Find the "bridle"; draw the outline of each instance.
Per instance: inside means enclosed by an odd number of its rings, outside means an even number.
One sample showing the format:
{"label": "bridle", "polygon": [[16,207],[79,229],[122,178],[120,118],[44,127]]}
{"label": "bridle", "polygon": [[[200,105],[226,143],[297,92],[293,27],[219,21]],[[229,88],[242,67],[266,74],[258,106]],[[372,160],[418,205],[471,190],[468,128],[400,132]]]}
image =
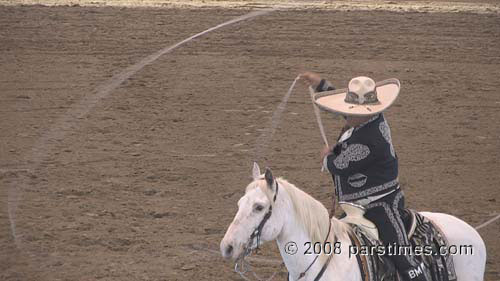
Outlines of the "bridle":
{"label": "bridle", "polygon": [[260,249],[259,248],[260,239],[262,232],[262,230],[266,222],[268,221],[272,214],[272,209],[273,205],[276,201],[279,189],[279,186],[277,181],[275,181],[276,187],[276,191],[273,198],[273,203],[270,205],[268,210],[259,224],[254,230],[250,236],[248,241],[243,252],[238,259],[238,260],[242,259],[250,254],[252,250],[252,246],[255,238],[256,240],[257,238],[257,245],[256,250]]}
{"label": "bridle", "polygon": [[[253,243],[253,239],[257,238],[257,245],[256,249],[258,250],[259,249],[260,237],[262,233],[262,230],[266,222],[268,221],[272,214],[272,209],[273,205],[276,201],[279,189],[279,186],[277,181],[275,181],[276,187],[276,191],[273,198],[273,203],[270,205],[268,210],[264,216],[262,220],[252,233],[249,239],[250,247]],[[247,246],[249,245],[248,243]]]}
{"label": "bridle", "polygon": [[[259,224],[254,230],[250,236],[242,254],[238,258],[236,262],[234,270],[238,273],[246,280],[250,280],[244,274],[250,270],[254,276],[257,280],[263,280],[257,276],[255,272],[251,271],[249,266],[244,260],[247,256],[251,254],[252,250],[252,246],[255,239],[256,239],[257,245],[255,249],[256,251],[259,250],[260,239],[262,232],[263,227],[272,215],[272,207],[276,201],[279,189],[278,181],[275,180],[276,189],[275,193],[273,197],[273,201],[268,210]],[[277,270],[272,276],[265,280],[268,281],[272,279],[278,272]]]}
{"label": "bridle", "polygon": [[[276,187],[276,191],[273,198],[273,202],[264,216],[262,220],[259,224],[254,230],[250,236],[242,254],[238,258],[236,262],[234,270],[245,280],[250,281],[244,274],[250,271],[254,276],[258,280],[262,281],[263,279],[259,278],[256,273],[251,270],[250,266],[246,262],[244,258],[251,254],[252,250],[252,246],[255,238],[257,241],[257,245],[255,249],[256,251],[259,249],[260,237],[262,233],[262,230],[266,222],[268,221],[272,214],[272,208],[277,198],[279,187],[278,183],[279,182],[275,181]],[[314,281],[319,281],[326,270],[333,256],[331,253],[323,266],[314,279]],[[316,261],[320,255],[317,255],[312,262],[299,276],[298,280],[302,279],[308,271]],[[325,239],[325,243],[327,242],[331,231],[331,219],[329,219],[329,223],[328,232]],[[279,272],[275,271],[269,278],[264,280],[269,281]],[[337,238],[334,234],[334,240],[333,244],[337,243]],[[288,274],[287,281],[289,278]]]}

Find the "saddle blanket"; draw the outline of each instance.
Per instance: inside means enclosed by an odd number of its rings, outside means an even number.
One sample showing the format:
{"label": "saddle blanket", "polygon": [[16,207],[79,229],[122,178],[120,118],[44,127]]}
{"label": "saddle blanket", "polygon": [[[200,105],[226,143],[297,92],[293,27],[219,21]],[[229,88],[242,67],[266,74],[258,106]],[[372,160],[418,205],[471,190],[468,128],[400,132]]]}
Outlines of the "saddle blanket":
{"label": "saddle blanket", "polygon": [[[452,257],[449,253],[441,254],[438,250],[450,246],[441,230],[431,221],[413,210],[406,210],[408,217],[408,224],[409,238],[411,245],[414,249],[426,247],[425,254],[415,255],[418,261],[424,263],[428,271],[427,274],[432,277],[432,281],[456,281],[457,279]],[[387,256],[378,254],[368,255],[357,254],[356,256],[364,281],[397,281],[401,280],[394,265]],[[381,242],[373,238],[360,227],[354,224],[350,224],[353,230],[351,234],[351,240],[354,246],[359,248],[382,246]]]}

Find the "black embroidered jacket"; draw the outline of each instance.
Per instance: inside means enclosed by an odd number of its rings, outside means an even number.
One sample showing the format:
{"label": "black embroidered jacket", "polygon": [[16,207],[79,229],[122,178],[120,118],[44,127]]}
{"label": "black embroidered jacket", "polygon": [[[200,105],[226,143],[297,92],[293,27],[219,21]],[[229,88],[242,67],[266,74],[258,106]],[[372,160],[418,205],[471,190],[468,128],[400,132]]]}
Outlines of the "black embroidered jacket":
{"label": "black embroidered jacket", "polygon": [[[339,141],[331,153],[326,158],[326,165],[333,177],[335,183],[337,195],[340,201],[355,201],[369,197],[383,194],[394,190],[399,187],[398,178],[398,160],[392,143],[390,129],[382,113],[373,117],[365,123],[344,132],[344,136],[339,137]],[[334,90],[334,88],[323,79],[316,91]]]}

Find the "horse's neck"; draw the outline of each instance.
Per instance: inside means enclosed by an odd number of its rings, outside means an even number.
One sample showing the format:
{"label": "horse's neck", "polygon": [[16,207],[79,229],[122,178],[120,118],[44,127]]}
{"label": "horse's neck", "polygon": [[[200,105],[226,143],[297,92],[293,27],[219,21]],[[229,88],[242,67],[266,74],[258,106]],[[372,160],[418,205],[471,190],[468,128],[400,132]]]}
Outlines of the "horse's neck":
{"label": "horse's neck", "polygon": [[[290,280],[297,280],[302,273],[312,264],[311,268],[307,271],[305,277],[299,281],[314,280],[327,260],[324,258],[319,258],[313,263],[315,256],[314,254],[303,254],[308,251],[314,252],[314,243],[302,224],[295,215],[294,207],[285,191],[286,195],[281,197],[280,208],[277,208],[284,220],[284,226],[276,241],[282,257],[289,273]],[[341,280],[361,280],[356,258],[349,258],[349,247],[351,244],[350,240],[343,237],[337,237],[341,247],[341,254],[335,254],[331,259],[328,266],[321,279],[330,281]],[[292,242],[296,244],[297,253],[293,254],[287,253],[287,249],[291,251],[290,244]],[[333,226],[330,235],[330,242],[333,236]],[[332,250],[333,254],[334,245],[330,243]],[[330,223],[325,220],[325,224]]]}

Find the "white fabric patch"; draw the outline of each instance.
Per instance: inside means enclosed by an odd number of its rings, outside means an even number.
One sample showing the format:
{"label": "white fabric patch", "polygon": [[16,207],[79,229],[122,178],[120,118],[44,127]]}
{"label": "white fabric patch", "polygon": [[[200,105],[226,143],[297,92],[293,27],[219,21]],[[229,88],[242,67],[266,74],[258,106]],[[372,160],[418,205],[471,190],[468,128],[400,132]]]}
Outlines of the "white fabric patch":
{"label": "white fabric patch", "polygon": [[328,167],[327,163],[328,155],[323,158],[323,162],[322,171],[324,170],[328,171]]}
{"label": "white fabric patch", "polygon": [[392,142],[391,134],[390,129],[386,121],[384,119],[384,121],[379,123],[379,129],[384,139],[389,143],[390,147],[390,152],[393,157],[395,157],[395,151]]}
{"label": "white fabric patch", "polygon": [[351,128],[347,130],[343,133],[338,142],[343,142],[349,138],[350,138],[354,130],[354,128]]}
{"label": "white fabric patch", "polygon": [[351,176],[349,176],[347,180],[350,186],[351,185],[353,187],[359,188],[363,186],[364,186],[367,181],[367,176],[363,174],[359,173],[358,173]]}
{"label": "white fabric patch", "polygon": [[352,144],[347,147],[347,149],[343,150],[340,155],[339,155],[335,158],[333,162],[336,168],[339,169],[344,169],[348,167],[350,162],[353,161],[359,161],[364,159],[370,154],[370,150],[368,146],[361,144]]}

